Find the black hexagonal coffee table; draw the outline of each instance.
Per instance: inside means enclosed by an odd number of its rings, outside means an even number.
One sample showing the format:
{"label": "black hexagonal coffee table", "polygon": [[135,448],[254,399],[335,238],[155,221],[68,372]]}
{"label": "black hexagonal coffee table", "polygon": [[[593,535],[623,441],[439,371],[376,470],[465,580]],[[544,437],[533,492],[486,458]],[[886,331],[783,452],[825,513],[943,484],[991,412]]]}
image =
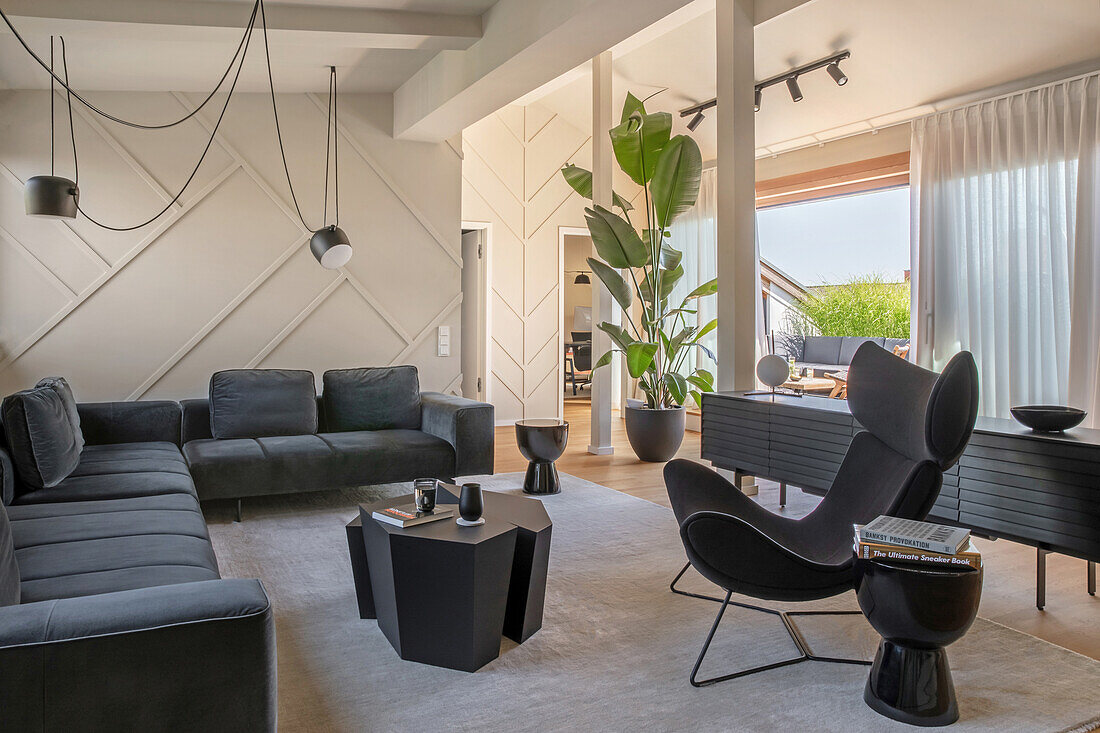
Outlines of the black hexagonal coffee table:
{"label": "black hexagonal coffee table", "polygon": [[[552,524],[539,500],[485,490],[485,524],[475,527],[460,527],[451,518],[403,529],[371,519],[371,513],[378,508],[411,502],[411,496],[385,500],[360,506],[360,516],[346,526],[360,617],[378,619],[379,627],[402,659],[473,672],[498,656],[501,634],[520,644],[541,628]],[[457,503],[458,487],[440,483],[438,504]]]}

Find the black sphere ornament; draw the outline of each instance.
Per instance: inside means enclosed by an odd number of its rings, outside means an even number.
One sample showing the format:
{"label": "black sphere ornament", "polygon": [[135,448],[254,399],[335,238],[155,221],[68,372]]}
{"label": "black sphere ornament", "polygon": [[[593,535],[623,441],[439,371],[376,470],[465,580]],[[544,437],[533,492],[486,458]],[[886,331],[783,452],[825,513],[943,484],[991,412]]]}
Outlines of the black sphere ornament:
{"label": "black sphere ornament", "polygon": [[459,509],[460,517],[456,522],[462,526],[474,526],[482,524],[486,521],[482,516],[484,506],[482,490],[479,483],[467,483],[462,485],[459,500]]}

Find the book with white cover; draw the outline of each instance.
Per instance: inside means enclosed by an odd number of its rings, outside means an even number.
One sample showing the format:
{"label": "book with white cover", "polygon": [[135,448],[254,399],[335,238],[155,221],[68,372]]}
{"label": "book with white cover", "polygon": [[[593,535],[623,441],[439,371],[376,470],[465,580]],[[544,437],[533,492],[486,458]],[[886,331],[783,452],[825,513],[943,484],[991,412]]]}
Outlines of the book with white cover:
{"label": "book with white cover", "polygon": [[858,529],[858,539],[862,542],[877,542],[916,548],[928,551],[950,555],[957,553],[969,540],[970,531],[966,529],[881,515]]}

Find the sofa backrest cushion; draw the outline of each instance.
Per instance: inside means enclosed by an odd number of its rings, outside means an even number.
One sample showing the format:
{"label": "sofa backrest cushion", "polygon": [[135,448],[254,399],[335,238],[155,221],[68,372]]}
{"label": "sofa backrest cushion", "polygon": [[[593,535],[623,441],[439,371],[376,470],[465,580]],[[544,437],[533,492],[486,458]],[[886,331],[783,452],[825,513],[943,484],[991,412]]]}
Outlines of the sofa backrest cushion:
{"label": "sofa backrest cushion", "polygon": [[48,488],[56,485],[72,473],[79,461],[81,450],[63,402],[57,390],[49,386],[41,386],[15,393],[4,398],[0,410],[12,460],[22,484],[32,488]]}
{"label": "sofa backrest cushion", "polygon": [[318,416],[313,372],[302,370],[249,369],[217,371],[211,378],[209,395],[211,436],[218,439],[243,438],[312,434],[318,431]]}
{"label": "sofa backrest cushion", "polygon": [[842,337],[836,336],[807,336],[805,342],[802,361],[807,363],[831,365],[837,365],[841,363],[839,360]]}
{"label": "sofa backrest cushion", "polygon": [[79,450],[83,449],[85,442],[80,425],[80,419],[76,401],[73,393],[67,381],[62,377],[47,377],[37,383],[36,387],[47,386],[56,391],[61,399],[68,419],[72,428]]}
{"label": "sofa backrest cushion", "polygon": [[20,574],[16,560],[10,523],[4,506],[0,503],[0,606],[18,605],[20,601]]}
{"label": "sofa backrest cushion", "polygon": [[330,370],[323,374],[323,398],[326,430],[335,432],[363,430],[400,429],[419,429],[421,425],[421,403],[417,369],[413,366],[403,366]]}
{"label": "sofa backrest cushion", "polygon": [[846,336],[842,338],[838,364],[846,365],[850,365],[856,351],[865,342],[871,342],[878,346],[883,346],[885,339],[882,337],[866,337]]}
{"label": "sofa backrest cushion", "polygon": [[896,347],[904,347],[909,345],[910,341],[908,338],[885,338],[883,345],[884,349],[892,353]]}

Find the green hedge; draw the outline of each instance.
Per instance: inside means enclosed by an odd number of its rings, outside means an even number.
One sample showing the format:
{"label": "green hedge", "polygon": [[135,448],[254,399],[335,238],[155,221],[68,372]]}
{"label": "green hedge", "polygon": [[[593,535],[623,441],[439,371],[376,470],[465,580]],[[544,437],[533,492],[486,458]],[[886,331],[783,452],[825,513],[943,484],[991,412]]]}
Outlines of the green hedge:
{"label": "green hedge", "polygon": [[868,276],[854,279],[844,284],[823,286],[808,293],[804,298],[793,303],[794,310],[797,314],[790,326],[793,331],[830,336],[874,336],[892,338],[908,338],[910,334],[910,286],[908,282],[887,284],[881,276]]}

